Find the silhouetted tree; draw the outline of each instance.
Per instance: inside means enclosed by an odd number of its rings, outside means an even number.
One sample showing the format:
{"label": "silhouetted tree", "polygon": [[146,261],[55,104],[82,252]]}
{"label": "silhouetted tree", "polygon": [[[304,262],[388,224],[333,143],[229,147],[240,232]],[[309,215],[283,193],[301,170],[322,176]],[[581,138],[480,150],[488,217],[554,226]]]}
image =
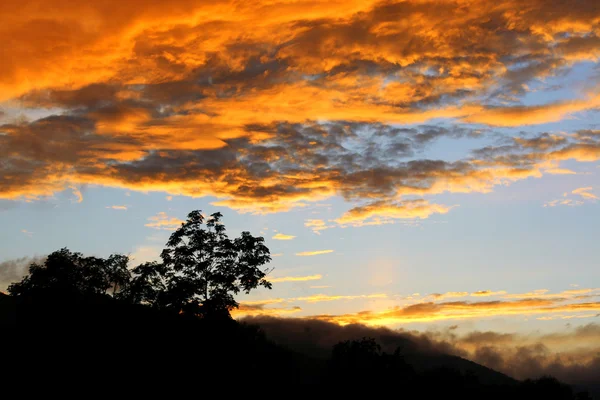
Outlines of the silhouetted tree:
{"label": "silhouetted tree", "polygon": [[158,308],[165,302],[160,299],[167,290],[167,285],[168,271],[164,264],[155,262],[148,262],[139,265],[132,270],[132,277],[127,286],[122,290],[121,298],[127,300],[132,303],[143,303]]}
{"label": "silhouetted tree", "polygon": [[528,379],[524,381],[521,388],[523,393],[530,398],[561,399],[573,399],[574,397],[571,387],[558,381],[556,378],[549,376],[544,376],[538,379]]}
{"label": "silhouetted tree", "polygon": [[131,278],[131,273],[128,267],[129,258],[127,256],[118,254],[113,254],[105,261],[103,270],[106,279],[112,288],[112,293],[114,297],[119,297],[124,289],[129,285]]}
{"label": "silhouetted tree", "polygon": [[159,308],[205,316],[229,316],[229,311],[239,305],[232,296],[242,291],[246,293],[259,286],[271,289],[271,283],[264,278],[269,271],[259,269],[271,260],[269,249],[265,246],[263,237],[254,237],[248,232],[242,232],[241,236],[233,240],[229,239],[224,226],[221,222],[222,214],[214,213],[206,220],[199,210],[190,212],[187,219],[170,237],[161,255],[163,263],[146,263],[134,269],[134,276],[128,291],[130,299],[155,306]]}
{"label": "silhouetted tree", "polygon": [[124,285],[128,281],[129,273],[127,269],[127,257],[120,255],[111,255],[107,260],[95,257],[85,257],[80,253],[72,252],[65,247],[50,254],[42,264],[32,263],[29,268],[29,274],[23,278],[21,282],[11,284],[8,288],[9,293],[15,296],[47,294],[51,293],[55,296],[64,297],[74,295],[104,295],[111,286],[115,287],[112,293],[116,293],[117,287]]}
{"label": "silhouetted tree", "polygon": [[332,362],[339,367],[348,368],[361,368],[368,369],[377,363],[382,353],[381,348],[374,338],[368,338],[364,337],[360,340],[349,340],[341,342],[335,345],[332,350]]}
{"label": "silhouetted tree", "polygon": [[379,381],[388,382],[394,382],[398,384],[404,384],[414,378],[414,371],[405,361],[399,348],[392,354],[384,353],[374,338],[363,337],[359,340],[349,340],[341,342],[335,345],[332,350],[330,375],[331,383],[338,388],[343,387],[348,390],[350,395],[354,390],[371,386],[375,382]]}

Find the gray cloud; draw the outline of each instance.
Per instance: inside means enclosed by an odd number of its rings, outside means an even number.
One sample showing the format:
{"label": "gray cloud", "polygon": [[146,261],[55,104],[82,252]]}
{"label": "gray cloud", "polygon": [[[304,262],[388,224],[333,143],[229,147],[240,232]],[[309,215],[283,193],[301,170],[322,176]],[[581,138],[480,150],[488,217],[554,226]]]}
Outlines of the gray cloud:
{"label": "gray cloud", "polygon": [[[483,332],[477,331],[459,335],[455,333],[456,326],[446,330],[422,332],[370,327],[354,324],[344,326],[317,320],[294,318],[279,318],[261,316],[243,318],[246,322],[259,325],[273,341],[289,348],[323,358],[329,356],[332,346],[341,341],[372,337],[376,339],[384,351],[391,352],[400,346],[405,354],[424,353],[437,354],[441,353],[455,355],[469,359],[518,379],[538,378],[544,375],[551,375],[567,383],[585,385],[596,384],[600,371],[600,325],[592,323],[561,334],[533,335],[523,335],[511,333]],[[593,344],[587,349],[555,350],[561,345],[578,343],[582,346]]]}
{"label": "gray cloud", "polygon": [[15,259],[0,262],[0,291],[5,291],[8,286],[12,283],[20,281],[28,272],[29,266],[33,263],[39,263],[44,261],[46,257],[23,257]]}

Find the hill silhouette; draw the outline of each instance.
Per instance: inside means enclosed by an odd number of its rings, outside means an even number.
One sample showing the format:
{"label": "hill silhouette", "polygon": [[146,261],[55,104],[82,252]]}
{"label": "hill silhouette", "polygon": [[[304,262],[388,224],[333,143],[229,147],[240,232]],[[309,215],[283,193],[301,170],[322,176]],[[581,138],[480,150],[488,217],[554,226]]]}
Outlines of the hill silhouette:
{"label": "hill silhouette", "polygon": [[360,393],[383,394],[394,392],[404,395],[414,394],[421,398],[459,397],[469,399],[484,398],[499,399],[585,399],[586,394],[575,394],[572,388],[551,378],[520,382],[500,373],[459,357],[422,350],[408,342],[394,353],[384,352],[374,339],[362,338],[341,342],[328,352],[299,351],[290,346],[275,343],[255,323],[242,323],[226,318],[200,318],[183,314],[172,314],[143,305],[126,303],[107,296],[65,296],[51,297],[47,294],[19,297],[0,295],[0,324],[3,328],[13,370],[5,376],[33,391],[73,391],[88,390],[111,391],[110,382],[118,381],[118,389],[142,395],[161,393],[185,393],[187,385],[199,385],[208,390],[231,394],[264,390],[265,396],[273,395],[275,388],[286,388],[296,395],[340,396],[355,396]]}

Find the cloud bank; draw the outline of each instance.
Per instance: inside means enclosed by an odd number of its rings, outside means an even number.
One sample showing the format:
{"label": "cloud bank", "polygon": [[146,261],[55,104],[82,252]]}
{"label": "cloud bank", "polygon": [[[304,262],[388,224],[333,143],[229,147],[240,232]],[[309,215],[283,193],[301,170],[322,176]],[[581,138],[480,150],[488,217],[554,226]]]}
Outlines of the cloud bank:
{"label": "cloud bank", "polygon": [[[461,0],[366,1],[250,2],[175,0],[167,7],[154,1],[144,0],[129,5],[103,0],[86,5],[57,2],[7,0],[0,7],[1,15],[10,15],[0,29],[1,52],[0,81],[0,199],[36,200],[71,187],[82,202],[77,186],[85,184],[197,197],[216,196],[215,204],[245,212],[264,213],[284,211],[334,196],[342,196],[353,208],[325,225],[309,222],[316,233],[328,226],[359,226],[425,218],[450,212],[457,204],[440,204],[429,198],[442,193],[490,192],[494,187],[545,174],[567,173],[559,164],[566,160],[590,162],[600,159],[600,135],[594,130],[571,132],[567,135],[543,132],[524,137],[497,129],[558,121],[600,107],[597,82],[565,99],[536,104],[522,101],[527,94],[552,89],[545,82],[569,72],[579,64],[598,62],[600,8],[594,0],[582,0],[574,8],[571,1]],[[424,152],[440,140],[472,140],[497,135],[503,138],[497,146],[483,146],[457,160],[429,159]]]}
{"label": "cloud bank", "polygon": [[401,329],[378,328],[355,324],[343,326],[318,320],[295,318],[291,319],[258,316],[243,319],[247,322],[259,325],[272,340],[289,348],[323,358],[329,356],[333,345],[341,341],[372,337],[378,341],[384,351],[393,352],[397,347],[401,347],[404,354],[422,353],[446,353],[469,359],[518,379],[538,378],[545,375],[551,375],[569,384],[596,384],[600,368],[600,326],[594,323],[575,328],[568,328],[559,333],[542,334],[536,333],[529,334],[501,333],[490,331],[474,331],[460,334],[456,334],[457,325],[442,331],[419,332]]}

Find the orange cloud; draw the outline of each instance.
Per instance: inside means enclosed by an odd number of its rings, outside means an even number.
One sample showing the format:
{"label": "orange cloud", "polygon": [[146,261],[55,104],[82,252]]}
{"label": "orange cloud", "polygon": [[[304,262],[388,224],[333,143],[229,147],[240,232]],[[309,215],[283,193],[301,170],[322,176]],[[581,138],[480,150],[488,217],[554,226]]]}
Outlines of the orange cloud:
{"label": "orange cloud", "polygon": [[282,234],[283,233],[278,233],[272,237],[272,239],[277,240],[291,240],[295,238],[297,236]]}
{"label": "orange cloud", "polygon": [[546,207],[554,207],[560,205],[575,206],[579,206],[583,205],[585,201],[595,201],[600,199],[599,197],[594,194],[589,192],[594,189],[591,187],[584,187],[575,189],[569,193],[569,192],[563,194],[563,197],[568,197],[571,193],[580,196],[583,200],[579,200],[568,198],[558,199],[546,202],[543,206]]}
{"label": "orange cloud", "polygon": [[[549,134],[535,139],[515,138],[513,146],[501,155],[497,149],[453,161],[415,159],[431,142],[443,136],[456,139],[478,137],[486,130],[461,123],[507,126],[529,125],[561,120],[600,106],[600,98],[592,87],[587,93],[573,93],[572,99],[531,106],[518,104],[531,86],[575,67],[580,62],[598,61],[598,9],[591,1],[571,8],[564,2],[501,0],[496,2],[423,0],[413,1],[253,1],[249,2],[174,0],[168,6],[152,0],[139,0],[133,6],[101,0],[86,5],[36,0],[5,0],[0,6],[0,14],[11,16],[0,26],[0,101],[10,109],[41,112],[48,117],[28,120],[4,113],[0,127],[0,198],[32,200],[48,197],[63,190],[88,184],[195,197],[215,196],[215,205],[253,213],[281,212],[340,195],[354,207],[336,220],[339,226],[362,226],[448,213],[452,207],[406,196],[420,197],[445,193],[489,192],[495,187],[532,177],[573,172],[559,165],[563,160],[594,161],[600,159],[598,135],[591,131],[567,138]],[[427,125],[407,129],[407,124],[420,124],[441,118],[453,121],[453,130]],[[329,227],[322,219],[307,226],[317,233]],[[73,189],[78,202],[82,199],[79,189]]]}
{"label": "orange cloud", "polygon": [[304,226],[305,226],[311,229],[314,233],[319,234],[320,234],[320,231],[327,229],[328,229],[328,227],[324,221],[320,219],[309,219],[305,221]]}
{"label": "orange cloud", "polygon": [[447,213],[452,207],[448,207],[443,205],[431,204],[427,200],[420,199],[418,200],[407,200],[399,204],[392,204],[385,202],[377,202],[364,206],[360,206],[352,209],[339,218],[334,221],[343,226],[346,225],[359,226],[367,224],[381,224],[393,219],[400,219],[427,218],[434,213],[443,214]]}
{"label": "orange cloud", "polygon": [[[308,296],[293,298],[280,298],[251,301],[243,301],[238,309],[232,311],[232,316],[239,318],[246,316],[261,315],[267,315],[280,316],[289,313],[293,313],[302,311],[301,307],[295,306],[290,308],[276,307],[265,307],[279,304],[297,302],[315,303],[335,301],[346,300],[371,299],[378,299],[387,298],[387,294],[379,293],[380,294],[357,295],[331,295],[319,294]],[[299,277],[302,278],[313,278],[311,277]],[[305,281],[310,279],[301,279]]]}
{"label": "orange cloud", "polygon": [[579,188],[572,191],[573,194],[577,194],[585,199],[592,200],[600,200],[597,196],[589,192],[594,189],[591,187],[581,187],[583,188]]}
{"label": "orange cloud", "polygon": [[257,304],[256,305],[240,304],[238,308],[231,311],[231,316],[235,319],[243,317],[252,316],[278,316],[287,315],[300,312],[303,310],[299,307],[295,306],[290,308],[264,308],[263,305]]}
{"label": "orange cloud", "polygon": [[573,313],[589,311],[595,312],[600,311],[600,302],[558,305],[561,299],[521,299],[513,301],[467,302],[462,301],[439,303],[420,303],[403,307],[397,307],[384,311],[377,312],[365,311],[353,314],[333,315],[318,315],[313,318],[334,322],[344,325],[355,323],[370,325],[388,325],[413,322],[428,322],[444,320],[456,320],[476,318],[485,318],[497,316],[534,315],[560,313]]}
{"label": "orange cloud", "polygon": [[181,226],[184,221],[175,217],[170,217],[164,212],[160,212],[156,215],[148,218],[150,222],[144,225],[148,227],[161,230],[175,230]]}
{"label": "orange cloud", "polygon": [[[368,310],[336,315],[308,315],[304,312],[304,317],[328,321],[343,325],[356,323],[369,325],[388,326],[402,323],[427,322],[514,316],[525,317],[531,316],[541,320],[557,319],[590,318],[598,314],[600,303],[587,301],[600,295],[600,289],[596,288],[567,289],[558,293],[551,293],[546,289],[535,290],[527,293],[508,294],[504,291],[449,292],[420,297],[418,292],[401,300],[407,303],[382,310]],[[359,295],[336,295],[320,294],[289,298],[277,298],[243,302],[247,305],[264,307],[279,304],[291,304],[299,302],[316,303],[345,300],[373,300],[398,298],[384,293]],[[447,301],[448,298],[470,297],[479,297],[497,296],[497,300],[476,301],[458,300]],[[433,297],[434,301],[429,301]]]}
{"label": "orange cloud", "polygon": [[574,113],[596,108],[600,105],[600,94],[585,100],[566,101],[537,106],[522,106],[508,107],[490,108],[476,112],[462,118],[465,122],[474,123],[480,123],[497,126],[514,126],[529,125],[561,121],[564,118]]}
{"label": "orange cloud", "polygon": [[75,197],[75,201],[78,203],[84,202],[83,201],[83,196],[80,190],[75,186],[69,186],[69,187],[72,191],[72,192]]}
{"label": "orange cloud", "polygon": [[549,169],[544,170],[545,173],[557,175],[574,175],[577,173],[573,171],[568,169],[562,168],[551,168]]}

